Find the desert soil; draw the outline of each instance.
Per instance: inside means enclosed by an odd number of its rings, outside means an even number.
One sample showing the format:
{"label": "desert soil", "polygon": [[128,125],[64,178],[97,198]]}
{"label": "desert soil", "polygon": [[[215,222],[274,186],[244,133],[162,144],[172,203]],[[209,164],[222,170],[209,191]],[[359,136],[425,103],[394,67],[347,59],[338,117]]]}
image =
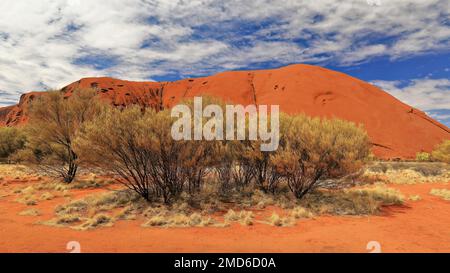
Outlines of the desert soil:
{"label": "desert soil", "polygon": [[[376,241],[380,243],[382,252],[450,252],[450,202],[428,194],[432,188],[450,189],[450,184],[389,185],[407,195],[421,195],[422,201],[408,201],[402,206],[385,207],[381,215],[373,216],[322,216],[314,219],[300,220],[294,227],[275,227],[257,222],[252,226],[242,226],[238,223],[225,228],[211,227],[185,228],[141,228],[142,221],[118,221],[111,227],[104,227],[87,231],[79,231],[68,228],[52,227],[35,223],[40,220],[47,220],[54,217],[54,207],[65,202],[64,198],[56,198],[52,200],[39,202],[36,206],[30,207],[15,201],[16,195],[3,196],[11,186],[24,186],[34,182],[20,181],[3,181],[0,190],[0,252],[68,252],[66,246],[69,241],[76,241],[80,243],[82,252],[266,252],[369,252],[366,248],[369,241]],[[19,216],[18,213],[28,208],[35,208],[43,213],[39,216]],[[96,190],[71,190],[76,197],[100,191]]]}

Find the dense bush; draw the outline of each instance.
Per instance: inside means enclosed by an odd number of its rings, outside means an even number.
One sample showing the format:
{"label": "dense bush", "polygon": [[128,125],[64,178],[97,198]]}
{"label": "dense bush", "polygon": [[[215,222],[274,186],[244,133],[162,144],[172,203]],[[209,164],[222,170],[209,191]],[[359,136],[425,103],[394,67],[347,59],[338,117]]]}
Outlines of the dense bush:
{"label": "dense bush", "polygon": [[156,197],[162,197],[167,204],[178,197],[187,185],[190,192],[198,191],[207,168],[207,164],[205,159],[212,158],[211,149],[207,143],[191,141],[174,141],[171,135],[171,128],[172,120],[168,111],[156,112],[150,109],[143,111],[137,107],[128,107],[123,110],[113,109],[108,109],[92,121],[86,124],[77,140],[76,149],[85,163],[98,166],[106,170],[111,171],[118,175],[122,183],[149,201]]}
{"label": "dense bush", "polygon": [[273,161],[278,171],[287,181],[289,187],[293,193],[297,198],[301,198],[315,187],[320,180],[332,178],[338,178],[347,175],[360,169],[369,155],[369,143],[367,134],[361,127],[357,127],[352,123],[336,119],[327,119],[313,118],[302,115],[294,116],[283,115],[280,120],[281,136],[281,140],[280,147],[275,155],[273,155]]}
{"label": "dense bush", "polygon": [[0,159],[9,161],[11,155],[12,155],[25,146],[26,141],[26,137],[22,129],[8,127],[0,128]]}
{"label": "dense bush", "polygon": [[53,91],[41,96],[32,102],[29,113],[29,122],[26,128],[25,127],[28,141],[26,149],[20,151],[15,157],[25,163],[33,165],[50,174],[62,177],[66,183],[72,182],[78,170],[78,156],[73,149],[73,142],[82,124],[98,114],[104,106],[94,98],[96,94],[95,90],[88,89],[84,90],[75,90],[71,97],[66,97],[65,94],[59,91]]}
{"label": "dense bush", "polygon": [[438,145],[432,153],[432,159],[436,161],[442,161],[440,162],[450,163],[450,140],[445,140],[445,141]]}
{"label": "dense bush", "polygon": [[205,179],[206,174],[211,173],[219,183],[219,190],[226,195],[233,190],[239,191],[251,184],[266,192],[274,193],[279,183],[285,180],[296,197],[301,198],[316,186],[322,179],[339,178],[359,170],[369,154],[368,136],[363,129],[355,126],[351,123],[335,119],[330,120],[307,117],[303,115],[295,116],[283,115],[281,119],[281,140],[279,150],[272,152],[261,152],[259,141],[238,141],[174,140],[171,135],[171,128],[174,121],[168,110],[157,112],[136,107],[129,107],[122,110],[114,109],[107,109],[83,127],[76,142],[75,151],[86,164],[97,166],[117,174],[128,188],[134,190],[147,200],[162,197],[166,204],[176,199],[184,190],[192,194],[200,191]]}

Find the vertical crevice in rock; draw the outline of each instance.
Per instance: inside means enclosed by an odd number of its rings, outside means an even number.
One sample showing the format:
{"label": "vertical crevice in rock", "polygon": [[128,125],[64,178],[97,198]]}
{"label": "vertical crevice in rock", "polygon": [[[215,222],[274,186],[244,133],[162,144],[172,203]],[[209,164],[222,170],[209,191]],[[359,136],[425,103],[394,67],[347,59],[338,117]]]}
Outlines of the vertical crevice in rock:
{"label": "vertical crevice in rock", "polygon": [[253,95],[253,102],[256,106],[257,104],[257,99],[255,87],[253,82],[254,78],[254,74],[255,73],[251,72],[247,74],[249,75],[248,80],[250,85],[251,91]]}

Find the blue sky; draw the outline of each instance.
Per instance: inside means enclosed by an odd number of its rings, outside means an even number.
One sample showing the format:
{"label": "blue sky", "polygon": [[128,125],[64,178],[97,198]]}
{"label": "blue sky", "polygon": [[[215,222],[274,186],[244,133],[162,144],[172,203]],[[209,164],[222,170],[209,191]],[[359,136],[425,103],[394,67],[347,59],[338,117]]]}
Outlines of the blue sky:
{"label": "blue sky", "polygon": [[133,80],[175,80],[187,77],[208,75],[226,70],[259,69],[274,68],[294,63],[305,63],[323,66],[346,73],[377,85],[406,103],[425,111],[448,126],[450,121],[450,20],[448,0],[317,0],[313,1],[289,0],[222,1],[130,0],[126,1],[74,0],[63,1],[55,0],[28,1],[24,0],[1,0],[0,7],[4,12],[0,20],[0,106],[15,103],[22,92],[59,88],[83,77],[98,76],[109,76]]}

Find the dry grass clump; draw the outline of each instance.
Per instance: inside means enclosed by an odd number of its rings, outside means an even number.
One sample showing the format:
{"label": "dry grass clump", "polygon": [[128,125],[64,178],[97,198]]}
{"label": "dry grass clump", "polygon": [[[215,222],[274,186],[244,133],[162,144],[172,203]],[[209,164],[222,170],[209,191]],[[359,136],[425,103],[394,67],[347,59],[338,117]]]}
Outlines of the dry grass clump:
{"label": "dry grass clump", "polygon": [[92,173],[90,173],[86,177],[82,179],[78,179],[69,184],[68,187],[70,189],[79,189],[98,188],[104,187],[106,186],[114,183],[112,180],[99,178],[96,174]]}
{"label": "dry grass clump", "polygon": [[0,164],[0,173],[1,173],[3,177],[9,177],[17,179],[23,178],[31,175],[35,175],[36,174],[27,167],[22,165],[10,164]]}
{"label": "dry grass clump", "polygon": [[382,202],[383,205],[402,205],[404,201],[405,197],[398,190],[382,186],[377,186],[375,187],[362,189],[350,190],[351,191],[355,191],[360,193],[361,194],[370,196],[372,198],[377,201]]}
{"label": "dry grass clump", "polygon": [[56,216],[56,217],[46,221],[42,221],[38,222],[40,224],[57,227],[66,227],[82,221],[84,219],[78,214],[61,214]]}
{"label": "dry grass clump", "polygon": [[265,222],[273,226],[282,227],[287,227],[292,226],[295,224],[295,220],[293,217],[289,216],[281,216],[274,212]]}
{"label": "dry grass clump", "polygon": [[216,221],[210,217],[205,217],[198,213],[194,213],[190,215],[187,215],[179,213],[170,213],[164,212],[150,217],[142,226],[145,227],[197,227],[214,226],[216,223]]}
{"label": "dry grass clump", "polygon": [[332,190],[328,190],[316,191],[302,199],[299,203],[301,206],[308,209],[315,214],[348,215],[369,215],[378,213],[383,205],[403,205],[404,197],[398,190],[380,186],[369,188],[340,190],[336,191]]}
{"label": "dry grass clump", "polygon": [[66,204],[62,205],[58,205],[55,209],[56,214],[59,215],[63,215],[77,213],[81,213],[86,212],[89,206],[89,204],[84,200],[76,200]]}
{"label": "dry grass clump", "polygon": [[33,186],[35,190],[40,191],[55,191],[62,192],[68,190],[69,188],[68,184],[64,184],[56,181],[44,181]]}
{"label": "dry grass clump", "polygon": [[98,211],[105,211],[117,208],[122,208],[128,205],[134,204],[138,205],[142,203],[137,194],[128,190],[123,190],[119,191],[115,191],[94,195],[87,196],[83,200],[87,203],[89,207],[97,210]]}
{"label": "dry grass clump", "polygon": [[[137,215],[141,213],[146,204],[132,192],[127,190],[123,190],[121,191],[116,191],[99,194],[90,195],[78,200],[75,200],[67,204],[57,206],[55,209],[56,217],[44,224],[59,226],[66,226],[70,225],[70,227],[79,230],[87,230],[99,227],[111,226],[116,220],[131,220],[135,219]],[[83,222],[80,224],[75,226],[71,225],[78,222]]]}
{"label": "dry grass clump", "polygon": [[16,203],[17,202],[24,204],[28,206],[32,206],[37,205],[37,199],[35,195],[36,190],[31,186],[28,186],[28,187],[21,189],[17,189],[13,192],[20,195],[20,197],[16,199]]}
{"label": "dry grass clump", "polygon": [[40,200],[51,200],[55,198],[55,196],[49,192],[45,192],[40,196]]}
{"label": "dry grass clump", "polygon": [[39,210],[35,209],[27,209],[22,211],[18,214],[21,216],[40,216],[41,214],[41,212]]}
{"label": "dry grass clump", "polygon": [[20,189],[15,190],[14,193],[22,194],[26,195],[30,195],[35,193],[36,191],[36,190],[33,186],[30,186]]}
{"label": "dry grass clump", "polygon": [[408,199],[411,201],[418,201],[422,200],[421,196],[419,195],[410,195]]}
{"label": "dry grass clump", "polygon": [[275,199],[274,201],[273,196],[265,194],[261,191],[257,190],[252,196],[251,198],[252,204],[253,204],[259,209],[263,209],[268,206],[274,205],[275,203]]}
{"label": "dry grass clump", "polygon": [[363,178],[375,178],[381,181],[397,184],[406,184],[429,183],[448,183],[450,180],[450,165],[444,163],[434,162],[378,162],[366,168]]}
{"label": "dry grass clump", "polygon": [[[14,189],[13,193],[20,196],[16,199],[17,202],[30,205],[35,205],[39,201],[46,201],[51,200],[57,197],[66,197],[70,196],[70,192],[62,185],[58,185],[58,187],[55,187],[56,183],[49,182],[47,183],[39,183],[29,186],[22,188],[18,188]],[[64,187],[65,190],[59,189],[59,187]]]}
{"label": "dry grass clump", "polygon": [[307,218],[313,218],[314,216],[314,214],[306,208],[297,206],[298,207],[296,207],[290,211],[290,215],[294,218],[296,219]]}
{"label": "dry grass clump", "polygon": [[96,214],[92,217],[84,217],[80,214],[74,213],[62,214],[60,213],[54,218],[47,221],[40,222],[41,224],[58,227],[70,227],[70,228],[83,231],[100,227],[112,226],[114,222],[113,218],[106,214]]}
{"label": "dry grass clump", "polygon": [[81,221],[81,216],[76,214],[64,214],[66,215],[62,215],[56,218],[54,223],[57,225],[66,225],[75,223]]}
{"label": "dry grass clump", "polygon": [[[134,220],[138,212],[137,210],[141,204],[140,200],[136,200],[136,196],[133,192],[126,190],[122,191],[116,191],[99,194],[90,195],[80,199],[72,201],[66,204],[60,205],[55,208],[56,217],[43,223],[44,224],[55,226],[69,226],[72,228],[79,230],[87,230],[99,227],[111,226],[116,220]],[[72,224],[81,222],[81,224],[75,226]]]}
{"label": "dry grass clump", "polygon": [[113,225],[114,221],[114,219],[110,216],[106,214],[101,213],[95,215],[91,218],[88,219],[83,223],[78,226],[73,227],[74,229],[81,230],[88,230],[93,229],[99,227],[109,227]]}
{"label": "dry grass clump", "polygon": [[124,218],[126,214],[130,214],[132,211],[132,206],[137,206],[141,203],[136,202],[136,195],[130,191],[124,190],[126,191],[116,191],[104,193],[100,194],[90,195],[82,199],[75,200],[67,204],[57,206],[54,212],[58,215],[73,214],[73,213],[82,214],[88,216],[95,213],[99,212],[109,211],[120,208],[124,211],[118,213],[117,218]]}
{"label": "dry grass clump", "polygon": [[114,215],[114,220],[135,220],[136,218],[136,212],[132,205],[128,205],[122,209]]}
{"label": "dry grass clump", "polygon": [[444,189],[432,189],[430,192],[431,195],[437,196],[442,198],[442,199],[450,201],[450,190]]}
{"label": "dry grass clump", "polygon": [[65,183],[62,183],[58,181],[46,181],[38,184],[34,186],[36,190],[58,191],[61,192],[67,191],[71,189],[80,189],[99,188],[104,187],[113,183],[113,181],[104,179],[97,178],[96,174],[91,174],[85,179],[78,179],[69,184]]}
{"label": "dry grass clump", "polygon": [[413,185],[411,184],[426,183],[442,183],[448,182],[450,177],[449,172],[446,172],[438,175],[432,176],[427,176],[415,170],[408,169],[406,170],[389,170],[385,172],[383,176],[380,176],[379,173],[368,171],[366,171],[364,175],[367,177],[377,177],[378,180],[389,183],[398,184],[408,184]]}
{"label": "dry grass clump", "polygon": [[[41,222],[41,224],[58,227],[70,227],[70,228],[83,231],[93,229],[99,227],[108,227],[113,225],[114,221],[112,217],[107,214],[99,213],[101,214],[97,214],[90,218],[86,217],[83,217],[79,214],[68,214],[60,215],[48,221]],[[73,225],[77,224],[79,225]]]}
{"label": "dry grass clump", "polygon": [[237,222],[245,226],[253,225],[254,223],[254,217],[253,212],[249,211],[245,211],[235,212],[234,210],[230,209],[224,216],[225,223],[229,224],[229,223],[233,222]]}

